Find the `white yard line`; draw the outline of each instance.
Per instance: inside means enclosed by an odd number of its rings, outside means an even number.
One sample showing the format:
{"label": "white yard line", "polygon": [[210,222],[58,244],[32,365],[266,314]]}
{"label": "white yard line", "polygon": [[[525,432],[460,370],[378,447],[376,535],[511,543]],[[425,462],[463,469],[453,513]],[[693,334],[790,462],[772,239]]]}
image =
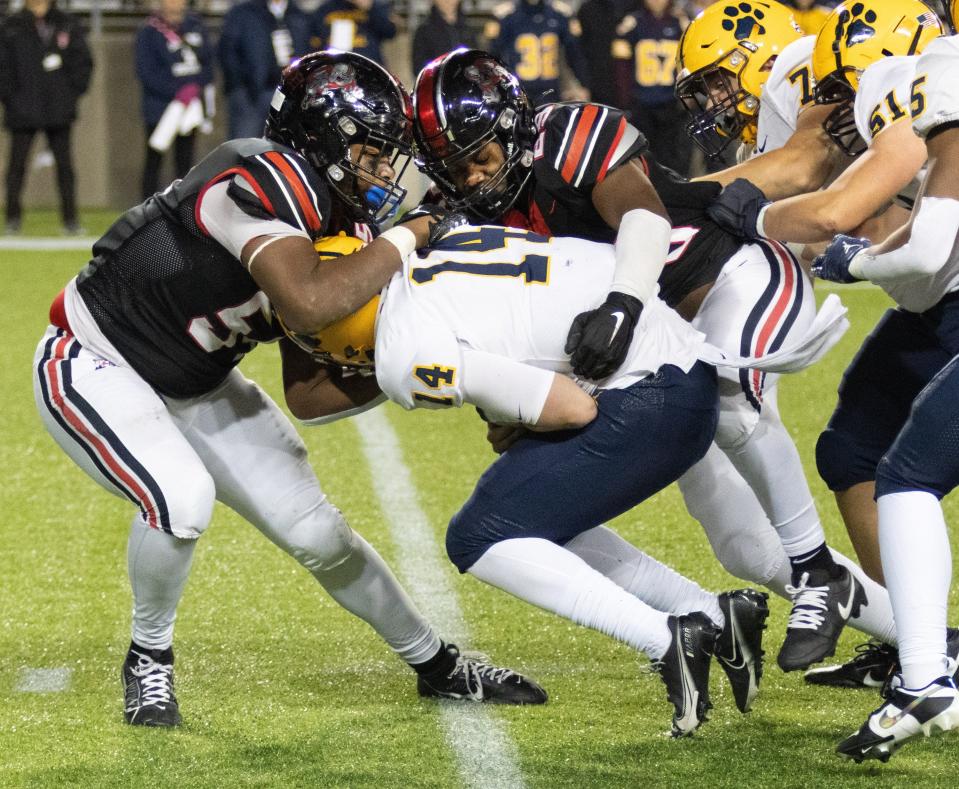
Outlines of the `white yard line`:
{"label": "white yard line", "polygon": [[23,668],[19,671],[14,688],[15,692],[30,692],[34,693],[61,692],[69,688],[72,678],[73,669],[66,667],[56,668]]}
{"label": "white yard line", "polygon": [[[381,407],[353,419],[361,438],[362,448],[374,479],[374,486],[381,509],[388,522],[397,552],[396,566],[414,600],[423,605],[441,636],[467,646],[469,635],[451,580],[452,570],[417,499],[416,489],[404,460],[397,436]],[[525,784],[519,765],[515,746],[501,722],[484,705],[469,703],[444,703],[439,705],[447,739],[455,754],[461,779],[466,786],[477,789],[521,789]]]}
{"label": "white yard line", "polygon": [[0,237],[0,251],[79,251],[90,252],[93,244],[99,239],[95,237],[75,237],[67,238],[45,237]]}

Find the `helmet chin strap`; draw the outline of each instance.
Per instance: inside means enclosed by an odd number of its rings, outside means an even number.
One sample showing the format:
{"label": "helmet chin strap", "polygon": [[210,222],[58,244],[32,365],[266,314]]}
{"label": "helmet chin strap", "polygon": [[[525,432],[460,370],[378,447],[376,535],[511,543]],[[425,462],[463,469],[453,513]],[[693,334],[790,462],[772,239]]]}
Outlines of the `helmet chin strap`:
{"label": "helmet chin strap", "polygon": [[400,206],[401,197],[397,194],[388,192],[382,187],[377,185],[373,185],[364,193],[363,197],[364,201],[373,211],[377,213],[385,206],[389,205],[388,212],[381,218],[381,222],[395,215]]}

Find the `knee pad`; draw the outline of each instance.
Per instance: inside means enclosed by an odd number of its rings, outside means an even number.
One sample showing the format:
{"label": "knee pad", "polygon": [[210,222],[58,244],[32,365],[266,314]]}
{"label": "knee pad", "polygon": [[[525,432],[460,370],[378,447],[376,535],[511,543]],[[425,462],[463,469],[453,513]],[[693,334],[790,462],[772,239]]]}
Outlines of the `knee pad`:
{"label": "knee pad", "polygon": [[319,503],[294,517],[287,528],[279,531],[282,539],[282,547],[301,564],[312,573],[327,571],[337,567],[349,558],[353,549],[353,532],[340,511],[324,497]]}
{"label": "knee pad", "polygon": [[162,524],[164,508],[173,535],[178,538],[196,540],[205,531],[210,522],[216,497],[215,483],[208,473],[195,473],[177,480],[175,494],[171,493],[165,496],[165,502],[155,503],[145,510],[141,505],[141,516],[148,524],[154,520]]}
{"label": "knee pad", "polygon": [[739,449],[747,442],[759,423],[761,414],[741,396],[720,398],[719,415],[716,433],[714,440],[718,447],[726,451]]}
{"label": "knee pad", "polygon": [[870,447],[856,435],[841,428],[827,426],[817,441],[816,450],[816,462],[819,475],[832,491],[843,491],[857,484],[874,480],[879,457],[875,457],[875,448]]}

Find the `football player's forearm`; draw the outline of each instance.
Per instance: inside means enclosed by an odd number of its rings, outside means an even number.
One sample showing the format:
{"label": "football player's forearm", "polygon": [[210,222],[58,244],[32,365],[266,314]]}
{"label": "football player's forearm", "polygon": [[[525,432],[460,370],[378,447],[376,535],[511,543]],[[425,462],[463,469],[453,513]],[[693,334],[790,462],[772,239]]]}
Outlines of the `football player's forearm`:
{"label": "football player's forearm", "polygon": [[598,411],[597,402],[568,377],[555,373],[552,385],[536,424],[528,426],[533,430],[539,432],[568,429],[576,429],[586,426],[596,418]]}

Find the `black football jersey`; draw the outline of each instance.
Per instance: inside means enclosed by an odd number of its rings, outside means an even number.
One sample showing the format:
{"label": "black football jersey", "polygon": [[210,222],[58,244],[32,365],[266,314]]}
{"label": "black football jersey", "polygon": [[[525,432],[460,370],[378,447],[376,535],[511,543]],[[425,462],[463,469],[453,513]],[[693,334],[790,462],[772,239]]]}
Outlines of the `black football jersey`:
{"label": "black football jersey", "polygon": [[741,243],[713,222],[705,210],[721,188],[716,182],[690,182],[657,162],[648,151],[645,138],[626,119],[620,110],[597,104],[564,103],[546,106],[537,115],[538,134],[534,150],[533,175],[515,209],[502,218],[505,224],[523,227],[548,235],[574,236],[609,243],[615,240],[617,232],[606,224],[593,205],[592,191],[613,169],[637,157],[669,214],[673,229],[667,262],[659,281],[661,298],[674,307],[693,290],[716,279],[721,268]]}
{"label": "black football jersey", "polygon": [[[176,398],[197,396],[212,390],[256,343],[274,341],[282,335],[267,298],[238,259],[209,235],[200,218],[198,199],[211,185],[229,181],[228,195],[249,216],[280,220],[302,230],[314,240],[323,234],[330,208],[330,195],[324,180],[293,150],[260,138],[229,141],[211,152],[180,181],[123,214],[93,247],[94,258],[77,278],[77,290],[104,335],[136,371],[161,394]],[[233,176],[240,176],[254,191],[237,186]]]}

